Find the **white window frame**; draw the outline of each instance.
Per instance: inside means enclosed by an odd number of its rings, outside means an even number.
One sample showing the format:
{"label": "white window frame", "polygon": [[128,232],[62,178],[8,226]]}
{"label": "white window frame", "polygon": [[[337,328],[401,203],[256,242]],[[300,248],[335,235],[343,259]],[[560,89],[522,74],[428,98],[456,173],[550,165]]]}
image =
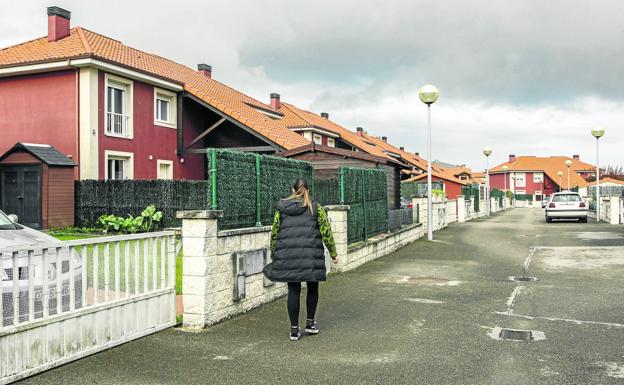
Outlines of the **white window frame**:
{"label": "white window frame", "polygon": [[[533,183],[543,183],[544,179],[544,174],[540,172],[535,172],[537,173],[533,173]],[[536,178],[537,177],[539,178]]]}
{"label": "white window frame", "polygon": [[[169,160],[159,160],[161,159],[157,160],[157,179],[169,180],[173,180],[174,178],[174,174],[173,161]],[[170,177],[168,178],[161,178],[160,173],[161,165],[166,165],[170,167]]]}
{"label": "white window frame", "polygon": [[515,194],[526,195],[526,190],[517,190],[516,189]]}
{"label": "white window frame", "polygon": [[[526,187],[526,173],[515,173],[515,187]],[[522,184],[519,183],[520,180],[522,180]]]}
{"label": "white window frame", "polygon": [[335,147],[335,139],[333,138],[328,138],[327,141],[327,146],[331,147]]}
{"label": "white window frame", "polygon": [[126,152],[105,150],[105,160],[104,164],[105,168],[104,179],[108,180],[108,159],[122,160],[126,161],[126,166],[125,175],[127,180],[134,179],[134,154],[130,152]]}
{"label": "white window frame", "polygon": [[[322,135],[315,133],[313,133],[313,141],[315,144],[322,145]],[[317,140],[318,138],[318,142]]]}
{"label": "white window frame", "polygon": [[[106,73],[105,75],[104,90],[104,126],[103,130],[105,135],[108,136],[129,139],[133,139],[133,82],[132,80]],[[109,117],[108,108],[108,90],[109,86],[116,88],[123,89],[125,92],[124,115],[126,121],[125,134],[121,135],[110,132],[107,131]]]}
{"label": "white window frame", "polygon": [[[177,94],[173,92],[158,88],[154,87],[154,125],[156,125],[176,129],[177,127]],[[167,121],[157,119],[157,103],[158,99],[164,100],[169,103],[169,112]]]}

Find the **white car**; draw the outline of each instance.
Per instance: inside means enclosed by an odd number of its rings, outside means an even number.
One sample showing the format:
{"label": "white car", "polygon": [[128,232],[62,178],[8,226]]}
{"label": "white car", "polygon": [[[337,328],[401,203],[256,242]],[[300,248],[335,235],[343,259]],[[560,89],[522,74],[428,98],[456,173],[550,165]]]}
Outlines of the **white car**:
{"label": "white car", "polygon": [[578,193],[570,191],[562,191],[564,192],[553,193],[546,206],[545,217],[546,223],[551,223],[555,219],[577,219],[581,222],[587,222],[588,208],[586,203]]}
{"label": "white car", "polygon": [[[3,305],[2,324],[5,326],[13,324],[13,292],[14,284],[13,273],[12,250],[28,247],[33,247],[34,253],[31,261],[34,272],[32,276],[34,288],[34,318],[40,318],[43,313],[43,284],[42,251],[36,247],[42,245],[54,245],[63,246],[63,243],[55,238],[44,233],[18,224],[16,216],[7,216],[0,210],[0,258],[1,266],[0,273]],[[68,248],[63,248],[61,254],[61,267],[60,271],[62,284],[62,310],[69,310],[69,279],[73,276],[75,287],[75,303],[77,308],[81,306],[81,260],[78,254],[71,255],[74,260],[74,272],[70,275],[69,268],[69,259],[67,255]],[[18,254],[17,261],[17,284],[19,288],[19,316],[20,322],[26,321],[28,317],[28,290],[29,276],[28,255],[27,251],[23,251]],[[56,283],[58,271],[57,266],[57,257],[54,249],[50,249],[48,255],[48,293],[50,314],[56,314],[57,298]]]}

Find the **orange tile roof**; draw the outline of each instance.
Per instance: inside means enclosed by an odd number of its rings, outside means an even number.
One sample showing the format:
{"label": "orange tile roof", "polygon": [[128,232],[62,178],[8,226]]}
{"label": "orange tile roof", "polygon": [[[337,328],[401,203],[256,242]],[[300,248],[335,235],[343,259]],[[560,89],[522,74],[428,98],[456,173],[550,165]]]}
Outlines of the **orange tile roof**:
{"label": "orange tile roof", "polygon": [[555,184],[559,185],[559,178],[557,174],[559,171],[563,172],[562,183],[565,187],[567,184],[567,167],[565,164],[566,160],[571,160],[572,162],[570,169],[570,183],[571,187],[585,187],[590,184],[577,173],[579,172],[595,170],[595,166],[564,156],[539,157],[533,156],[519,156],[512,162],[506,162],[498,165],[490,170],[491,173],[499,173],[503,172],[502,167],[507,164],[509,172],[519,172],[523,171],[530,172],[544,172]]}
{"label": "orange tile roof", "polygon": [[368,144],[362,137],[330,120],[314,113],[299,108],[291,104],[285,102],[281,102],[281,107],[279,111],[285,115],[281,121],[286,127],[291,128],[315,127],[330,132],[337,135],[342,139],[360,150],[370,154],[388,159],[394,159],[386,154],[380,149],[373,145]]}
{"label": "orange tile roof", "polygon": [[[435,171],[436,170],[432,170],[432,176],[449,181],[457,183],[463,185],[467,185],[471,183],[472,182],[468,181],[461,180],[447,173]],[[427,178],[427,172],[420,174],[412,177],[403,181],[407,182],[416,181]]]}
{"label": "orange tile roof", "polygon": [[48,42],[47,37],[40,38],[0,50],[0,67],[5,67],[89,57],[113,63],[181,84],[186,91],[282,147],[289,150],[310,143],[300,135],[284,128],[279,122],[256,110],[257,108],[279,113],[269,106],[254,99],[219,82],[205,76],[190,68],[162,57],[135,49],[115,40],[80,27],[71,28],[70,35],[55,42]]}
{"label": "orange tile roof", "polygon": [[[410,164],[426,172],[427,168],[427,160],[413,153],[402,150],[383,140],[377,137],[364,133],[364,137],[369,141],[384,151],[387,151],[398,155]],[[439,172],[443,172],[442,168],[432,162],[432,170]]]}
{"label": "orange tile roof", "polygon": [[[600,184],[605,183],[612,183],[622,185],[624,185],[624,180],[615,179],[610,177],[601,177],[600,180]],[[594,183],[595,185],[595,182],[591,182]]]}

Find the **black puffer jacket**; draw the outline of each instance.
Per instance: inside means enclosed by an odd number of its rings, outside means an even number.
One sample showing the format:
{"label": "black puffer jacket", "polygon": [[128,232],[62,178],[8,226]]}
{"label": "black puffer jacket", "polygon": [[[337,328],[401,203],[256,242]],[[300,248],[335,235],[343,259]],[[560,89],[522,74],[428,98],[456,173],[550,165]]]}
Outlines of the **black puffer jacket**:
{"label": "black puffer jacket", "polygon": [[308,207],[301,207],[300,200],[285,199],[278,202],[277,207],[280,213],[280,229],[275,251],[272,257],[273,261],[265,267],[264,273],[270,280],[284,282],[326,281],[326,271],[323,242],[317,219],[317,203],[313,201],[311,213]]}

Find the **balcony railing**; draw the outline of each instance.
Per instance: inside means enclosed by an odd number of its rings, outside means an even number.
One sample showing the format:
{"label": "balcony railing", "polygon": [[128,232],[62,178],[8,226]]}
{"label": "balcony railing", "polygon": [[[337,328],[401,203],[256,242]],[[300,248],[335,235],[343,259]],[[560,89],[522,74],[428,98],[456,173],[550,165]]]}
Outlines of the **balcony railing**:
{"label": "balcony railing", "polygon": [[128,127],[129,116],[124,114],[117,113],[111,112],[107,112],[106,133],[113,135],[127,137],[129,136]]}

